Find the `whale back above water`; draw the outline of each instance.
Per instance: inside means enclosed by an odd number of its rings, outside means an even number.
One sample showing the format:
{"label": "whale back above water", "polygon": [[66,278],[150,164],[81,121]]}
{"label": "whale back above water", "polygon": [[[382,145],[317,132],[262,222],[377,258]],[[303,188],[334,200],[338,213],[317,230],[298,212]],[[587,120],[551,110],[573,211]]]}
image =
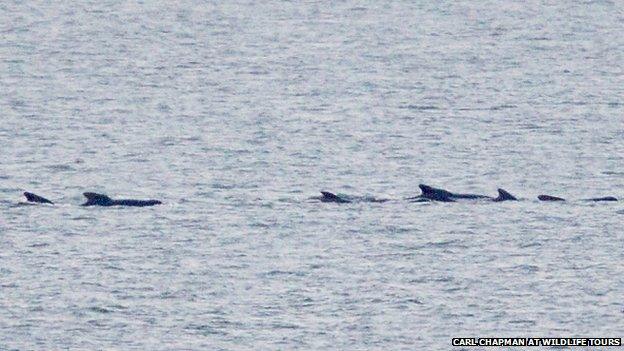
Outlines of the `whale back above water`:
{"label": "whale back above water", "polygon": [[124,199],[120,200],[113,200],[113,205],[116,206],[123,206],[142,207],[158,205],[162,204],[162,202],[158,200],[139,200],[127,199]]}
{"label": "whale back above water", "polygon": [[84,206],[128,206],[139,207],[152,206],[162,204],[162,202],[157,200],[137,200],[129,199],[115,200],[106,195],[90,192],[86,192],[82,194],[87,198],[87,202],[81,205]]}
{"label": "whale back above water", "polygon": [[411,199],[426,199],[435,201],[446,202],[454,202],[452,193],[443,189],[436,188],[423,184],[419,184],[419,187],[422,193],[421,195]]}
{"label": "whale back above water", "polygon": [[497,202],[506,201],[516,201],[517,198],[505,190],[501,188],[498,189],[498,197],[494,198],[486,195],[454,193],[446,190],[429,186],[424,184],[420,184],[419,187],[422,193],[421,195],[414,197],[407,198],[407,200],[411,200],[414,202],[430,201],[451,202],[462,199],[473,200],[485,199]]}
{"label": "whale back above water", "polygon": [[28,192],[24,192],[23,194],[26,198],[28,202],[38,203],[53,204],[53,202],[47,199],[33,193]]}
{"label": "whale back above water", "polygon": [[435,201],[448,202],[454,202],[457,200],[464,199],[469,200],[488,199],[498,202],[503,201],[517,200],[518,199],[503,189],[498,188],[498,198],[493,198],[487,195],[454,193],[446,190],[429,186],[424,184],[420,184],[419,187],[422,192],[422,195],[408,199],[411,200],[422,201],[423,199]]}
{"label": "whale back above water", "polygon": [[538,198],[541,201],[565,201],[565,199],[558,197],[547,195],[539,195]]}
{"label": "whale back above water", "polygon": [[[580,201],[597,202],[614,202],[618,201],[618,199],[612,196],[605,196],[607,197],[602,197],[583,199]],[[538,198],[541,201],[565,201],[565,199],[563,198],[553,196],[549,195],[539,195]]]}
{"label": "whale back above water", "polygon": [[113,200],[109,197],[107,195],[90,192],[86,192],[82,194],[87,198],[87,202],[81,205],[83,206],[112,206],[113,204]]}
{"label": "whale back above water", "polygon": [[320,201],[323,202],[344,203],[348,203],[352,202],[348,200],[330,192],[322,191],[321,192],[322,196],[320,197]]}
{"label": "whale back above water", "polygon": [[618,201],[618,199],[612,196],[606,196],[608,197],[591,198],[587,199],[583,199],[583,201],[588,201],[599,202],[608,201],[606,202],[613,201]]}
{"label": "whale back above water", "polygon": [[466,194],[450,193],[452,194],[451,198],[458,199],[491,199],[491,197],[486,195],[474,194]]}

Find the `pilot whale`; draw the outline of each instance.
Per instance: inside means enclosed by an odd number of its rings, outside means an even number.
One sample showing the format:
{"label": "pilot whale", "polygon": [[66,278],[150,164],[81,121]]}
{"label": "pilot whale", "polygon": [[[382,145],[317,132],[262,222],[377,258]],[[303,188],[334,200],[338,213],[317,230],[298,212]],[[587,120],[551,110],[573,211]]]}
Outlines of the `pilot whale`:
{"label": "pilot whale", "polygon": [[28,192],[24,192],[23,194],[26,198],[28,202],[36,203],[53,204],[55,204],[53,202],[45,198],[40,196],[33,193]]}
{"label": "pilot whale", "polygon": [[337,195],[333,193],[325,191],[321,191],[321,196],[315,197],[311,197],[311,199],[315,199],[327,203],[344,203],[365,202],[380,203],[388,201],[387,199],[379,199],[374,197],[368,196],[355,196],[341,195]]}
{"label": "pilot whale", "polygon": [[322,196],[318,197],[318,199],[322,202],[345,203],[350,203],[351,201],[347,199],[332,193],[331,192],[321,191]]}
{"label": "pilot whale", "polygon": [[612,196],[608,196],[606,197],[592,198],[586,199],[582,199],[582,201],[583,201],[602,202],[603,201],[618,201],[618,199]]}
{"label": "pilot whale", "polygon": [[[618,201],[618,199],[612,196],[608,196],[606,197],[600,197],[596,198],[582,199],[581,201],[599,202],[603,202],[605,201],[609,202],[614,201]],[[541,201],[549,201],[553,202],[562,201],[567,201],[563,198],[549,195],[539,195],[538,198]]]}
{"label": "pilot whale", "polygon": [[162,202],[157,200],[143,200],[125,199],[115,200],[106,195],[90,192],[86,192],[82,194],[87,198],[87,202],[84,203],[80,206],[106,206],[104,207],[113,206],[128,206],[139,207],[152,206],[162,204]]}
{"label": "pilot whale", "polygon": [[[86,192],[82,194],[88,199],[82,206],[127,206],[140,207],[158,205],[163,203],[157,200],[143,200],[125,199],[115,200],[106,195],[90,192]],[[53,202],[41,196],[28,192],[23,193],[29,203],[54,204]]]}
{"label": "pilot whale", "polygon": [[494,198],[485,195],[453,193],[444,189],[436,188],[424,184],[420,184],[419,187],[422,193],[421,195],[414,197],[408,198],[408,200],[413,200],[417,202],[424,201],[454,202],[460,199],[469,199],[473,200],[482,199],[486,199],[497,202],[506,201],[515,201],[517,198],[505,190],[500,188],[498,190],[498,196]]}

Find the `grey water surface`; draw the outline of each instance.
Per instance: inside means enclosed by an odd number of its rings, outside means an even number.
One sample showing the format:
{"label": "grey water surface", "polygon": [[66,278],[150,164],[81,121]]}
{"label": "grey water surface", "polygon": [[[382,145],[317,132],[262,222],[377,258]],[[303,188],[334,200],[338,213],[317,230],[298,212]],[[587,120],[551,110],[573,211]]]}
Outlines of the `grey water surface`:
{"label": "grey water surface", "polygon": [[[574,199],[611,195],[624,199],[624,7],[618,1],[121,1],[0,1],[0,350],[449,350],[451,337],[623,337],[624,323],[624,208],[621,203],[540,203],[534,199],[542,193]],[[408,203],[403,198],[419,194],[418,183],[493,196],[499,186],[524,199],[518,202]],[[147,208],[82,208],[84,191],[96,191],[123,198],[161,199],[164,205]],[[384,203],[330,204],[308,199],[321,191],[393,199]],[[19,206],[22,191],[31,191],[59,203],[55,206]]]}

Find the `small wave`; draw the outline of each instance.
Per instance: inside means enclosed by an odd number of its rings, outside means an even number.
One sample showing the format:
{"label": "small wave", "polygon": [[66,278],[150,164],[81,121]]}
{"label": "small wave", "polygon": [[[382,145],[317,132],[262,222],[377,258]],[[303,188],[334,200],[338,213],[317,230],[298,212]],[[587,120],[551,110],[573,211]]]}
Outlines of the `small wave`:
{"label": "small wave", "polygon": [[538,242],[533,242],[531,243],[523,243],[519,245],[519,248],[523,248],[536,247],[542,246],[542,244]]}
{"label": "small wave", "polygon": [[234,189],[235,187],[235,185],[231,184],[217,183],[213,183],[211,186],[212,188],[217,189],[226,189],[224,190],[230,189]]}
{"label": "small wave", "polygon": [[509,269],[514,270],[518,270],[523,271],[527,273],[534,273],[539,271],[539,267],[534,265],[527,265],[524,264],[520,265],[514,266]]}
{"label": "small wave", "polygon": [[220,330],[218,330],[208,325],[204,324],[189,324],[183,329],[190,331],[194,331],[199,333],[205,336],[208,335],[226,335],[228,334]]}
{"label": "small wave", "polygon": [[430,105],[413,105],[409,104],[411,105],[402,106],[401,108],[405,109],[414,110],[419,110],[423,111],[430,110],[440,110],[440,108],[436,106]]}
{"label": "small wave", "polygon": [[468,247],[465,245],[461,245],[461,240],[457,239],[453,240],[444,241],[436,242],[429,242],[425,245],[428,247],[437,248],[458,247],[460,248],[464,248]]}
{"label": "small wave", "polygon": [[292,324],[278,323],[274,323],[271,325],[273,329],[300,329],[300,327],[296,325]]}
{"label": "small wave", "polygon": [[420,305],[424,304],[421,300],[414,298],[410,298],[405,300],[406,303],[411,303]]}
{"label": "small wave", "polygon": [[33,248],[42,247],[46,247],[50,245],[47,243],[35,243],[27,246]]}
{"label": "small wave", "polygon": [[54,171],[74,171],[75,169],[69,165],[61,164],[58,164],[54,165],[50,165],[45,167],[47,168]]}
{"label": "small wave", "polygon": [[280,276],[284,275],[289,276],[304,276],[305,274],[304,272],[286,271],[278,270],[274,270],[266,273],[266,276]]}
{"label": "small wave", "polygon": [[96,306],[92,306],[94,307],[89,307],[88,310],[93,312],[106,314],[114,312],[112,310],[102,307]]}
{"label": "small wave", "polygon": [[521,324],[532,325],[536,325],[536,322],[533,320],[512,320],[508,322],[511,324]]}

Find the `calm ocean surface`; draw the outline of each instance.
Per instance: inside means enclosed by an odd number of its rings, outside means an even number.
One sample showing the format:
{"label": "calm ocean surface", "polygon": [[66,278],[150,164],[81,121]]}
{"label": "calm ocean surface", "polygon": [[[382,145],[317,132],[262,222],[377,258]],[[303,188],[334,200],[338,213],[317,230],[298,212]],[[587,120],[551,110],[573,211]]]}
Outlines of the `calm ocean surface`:
{"label": "calm ocean surface", "polygon": [[[161,1],[0,1],[0,350],[449,350],[452,337],[546,336],[623,337],[624,325],[624,207],[621,203],[539,203],[535,196],[546,193],[573,199],[611,195],[624,199],[624,7],[612,1],[342,1],[331,2]],[[513,203],[408,203],[400,199],[419,194],[419,182],[458,191],[495,195],[498,186],[525,200]],[[148,208],[79,208],[84,190],[102,192],[115,197],[161,199],[166,204]],[[395,199],[385,203],[327,204],[308,199],[322,190]],[[35,192],[59,203],[55,206],[18,206],[23,191]]]}

